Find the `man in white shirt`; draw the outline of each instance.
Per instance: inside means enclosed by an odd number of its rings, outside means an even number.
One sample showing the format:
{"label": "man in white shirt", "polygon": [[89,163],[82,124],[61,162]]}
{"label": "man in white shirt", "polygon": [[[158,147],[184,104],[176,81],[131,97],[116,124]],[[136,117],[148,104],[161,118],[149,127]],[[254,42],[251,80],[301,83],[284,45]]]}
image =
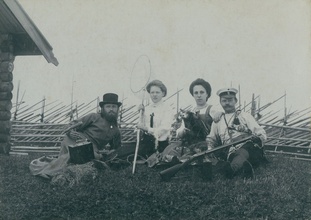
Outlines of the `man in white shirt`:
{"label": "man in white shirt", "polygon": [[255,119],[249,114],[236,109],[237,100],[236,95],[238,91],[233,88],[225,88],[218,91],[217,94],[220,98],[220,103],[225,112],[218,123],[213,123],[209,134],[206,139],[209,150],[220,145],[231,143],[247,136],[252,136],[251,140],[235,146],[232,146],[227,154],[227,162],[225,170],[227,178],[232,178],[238,173],[242,172],[246,178],[253,177],[253,165],[258,164],[263,158],[263,145],[267,138],[265,130],[259,126]]}

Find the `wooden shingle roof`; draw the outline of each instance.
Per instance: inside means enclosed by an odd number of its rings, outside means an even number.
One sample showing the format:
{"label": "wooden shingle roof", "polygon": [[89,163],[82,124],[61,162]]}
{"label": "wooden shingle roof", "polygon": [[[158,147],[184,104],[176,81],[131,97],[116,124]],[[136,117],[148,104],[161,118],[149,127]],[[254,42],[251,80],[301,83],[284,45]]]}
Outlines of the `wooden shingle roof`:
{"label": "wooden shingle roof", "polygon": [[31,19],[24,10],[17,0],[0,0],[0,34],[11,34],[13,38],[14,48],[14,56],[23,55],[43,55],[47,61],[47,62],[52,63],[57,66],[58,62],[54,55],[52,51],[53,49],[46,39]]}

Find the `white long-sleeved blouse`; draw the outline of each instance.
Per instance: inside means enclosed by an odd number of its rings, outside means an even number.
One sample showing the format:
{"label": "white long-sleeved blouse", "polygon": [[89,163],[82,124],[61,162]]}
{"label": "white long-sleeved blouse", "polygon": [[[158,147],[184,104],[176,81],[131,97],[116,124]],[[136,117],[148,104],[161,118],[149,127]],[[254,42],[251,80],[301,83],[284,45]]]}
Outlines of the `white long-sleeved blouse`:
{"label": "white long-sleeved blouse", "polygon": [[[161,100],[161,101],[157,103],[153,103],[149,105],[145,108],[144,117],[144,121],[145,125],[148,129],[148,133],[153,135],[158,141],[164,141],[168,139],[169,139],[173,121],[174,117],[173,111],[172,108]],[[150,127],[150,122],[151,116],[153,113],[153,127]]]}

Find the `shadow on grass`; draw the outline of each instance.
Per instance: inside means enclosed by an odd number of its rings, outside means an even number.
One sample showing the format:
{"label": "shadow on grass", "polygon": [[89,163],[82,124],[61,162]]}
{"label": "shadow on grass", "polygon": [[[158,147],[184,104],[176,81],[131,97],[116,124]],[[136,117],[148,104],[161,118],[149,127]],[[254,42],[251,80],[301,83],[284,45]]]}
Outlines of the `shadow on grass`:
{"label": "shadow on grass", "polygon": [[212,182],[206,182],[201,179],[198,170],[192,167],[180,172],[169,182],[161,182],[159,175],[160,169],[152,169],[142,165],[137,166],[136,172],[133,176],[130,167],[119,170],[100,170],[97,178],[84,180],[72,187],[67,186],[63,187],[52,185],[49,181],[30,175],[28,167],[31,160],[42,155],[18,156],[8,156],[0,155],[0,219],[146,219],[310,219],[311,201],[310,197],[311,163],[280,157],[282,156],[269,157],[270,163],[256,169],[254,180],[244,180],[238,176],[229,181],[219,174],[215,174]]}

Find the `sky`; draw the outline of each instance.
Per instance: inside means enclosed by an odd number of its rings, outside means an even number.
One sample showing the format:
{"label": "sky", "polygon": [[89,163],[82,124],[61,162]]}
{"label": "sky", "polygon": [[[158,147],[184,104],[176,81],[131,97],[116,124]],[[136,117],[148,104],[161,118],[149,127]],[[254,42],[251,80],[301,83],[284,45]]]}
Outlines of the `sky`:
{"label": "sky", "polygon": [[140,103],[141,99],[132,92],[141,89],[142,78],[160,79],[167,86],[169,97],[179,89],[183,89],[179,95],[181,107],[195,103],[188,89],[191,82],[197,78],[203,78],[212,85],[212,96],[208,102],[218,106],[219,100],[216,94],[217,90],[226,87],[240,87],[240,102],[250,101],[253,94],[260,97],[260,104],[264,105],[275,100],[286,93],[286,100],[281,100],[275,111],[285,106],[293,110],[311,107],[311,52],[310,48],[311,34],[311,2],[307,0],[202,0],[195,1],[173,0],[144,1],[140,0],[123,1],[93,0],[18,0],[22,6],[51,45],[55,56],[60,63],[57,67],[46,62],[43,56],[19,56],[15,59],[13,72],[15,85],[13,101],[16,96],[18,82],[20,82],[20,93],[25,92],[24,99],[27,103],[36,103],[44,97],[50,102],[57,100],[70,103],[72,98],[80,103],[87,102],[108,92],[116,92],[127,106]]}

